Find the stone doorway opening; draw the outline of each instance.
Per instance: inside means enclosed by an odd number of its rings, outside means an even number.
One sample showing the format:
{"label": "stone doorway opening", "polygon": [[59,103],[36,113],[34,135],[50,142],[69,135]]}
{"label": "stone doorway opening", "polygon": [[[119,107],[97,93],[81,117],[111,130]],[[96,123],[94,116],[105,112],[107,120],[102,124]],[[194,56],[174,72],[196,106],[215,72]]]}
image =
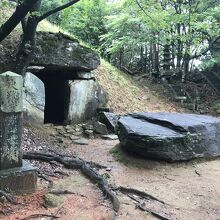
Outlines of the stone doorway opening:
{"label": "stone doorway opening", "polygon": [[36,74],[36,76],[40,78],[43,82],[45,87],[45,100],[44,119],[44,123],[63,124],[64,124],[67,118],[69,102],[70,91],[68,85],[68,80],[59,70],[59,74],[57,74],[53,69],[52,73],[49,71],[43,70]]}

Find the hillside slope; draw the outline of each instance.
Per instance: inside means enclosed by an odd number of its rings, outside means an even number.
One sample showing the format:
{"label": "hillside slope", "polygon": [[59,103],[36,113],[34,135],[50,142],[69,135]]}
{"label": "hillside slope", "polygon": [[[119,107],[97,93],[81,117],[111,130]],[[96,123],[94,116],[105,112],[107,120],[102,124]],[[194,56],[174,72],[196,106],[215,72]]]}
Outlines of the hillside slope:
{"label": "hillside slope", "polygon": [[160,94],[162,91],[162,94],[165,90],[162,85],[150,85],[150,81],[144,85],[134,78],[125,73],[122,72],[105,61],[101,59],[101,64],[98,69],[94,71],[96,73],[96,77],[99,83],[104,89],[108,94],[109,99],[108,106],[110,108],[114,111],[120,113],[124,113],[138,111],[148,111],[153,112],[164,111],[168,112],[183,111],[183,109],[177,107],[172,103],[169,102],[165,95]]}

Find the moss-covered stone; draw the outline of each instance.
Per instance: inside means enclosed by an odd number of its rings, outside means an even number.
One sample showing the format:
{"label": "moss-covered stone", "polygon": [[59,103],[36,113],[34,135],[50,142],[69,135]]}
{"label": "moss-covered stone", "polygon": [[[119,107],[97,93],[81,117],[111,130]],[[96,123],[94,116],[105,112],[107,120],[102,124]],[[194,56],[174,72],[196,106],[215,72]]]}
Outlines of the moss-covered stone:
{"label": "moss-covered stone", "polygon": [[61,196],[54,195],[54,194],[49,193],[45,195],[44,198],[44,203],[46,207],[57,207],[63,204],[64,200]]}
{"label": "moss-covered stone", "polygon": [[46,68],[56,68],[72,70],[89,71],[96,69],[100,63],[100,59],[97,53],[91,49],[87,47],[81,45],[77,40],[70,37],[61,33],[38,32],[36,38],[36,42],[37,46],[32,63],[32,65],[42,66]]}

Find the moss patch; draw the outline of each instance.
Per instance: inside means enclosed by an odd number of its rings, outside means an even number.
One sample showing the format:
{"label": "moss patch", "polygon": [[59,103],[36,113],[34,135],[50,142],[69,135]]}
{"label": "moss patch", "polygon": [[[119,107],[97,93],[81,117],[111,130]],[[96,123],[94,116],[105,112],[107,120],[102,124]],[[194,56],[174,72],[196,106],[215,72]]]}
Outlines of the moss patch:
{"label": "moss patch", "polygon": [[144,167],[142,159],[138,158],[140,157],[135,157],[135,155],[132,155],[123,150],[120,146],[120,144],[118,144],[110,150],[110,152],[116,161],[118,161],[129,167]]}

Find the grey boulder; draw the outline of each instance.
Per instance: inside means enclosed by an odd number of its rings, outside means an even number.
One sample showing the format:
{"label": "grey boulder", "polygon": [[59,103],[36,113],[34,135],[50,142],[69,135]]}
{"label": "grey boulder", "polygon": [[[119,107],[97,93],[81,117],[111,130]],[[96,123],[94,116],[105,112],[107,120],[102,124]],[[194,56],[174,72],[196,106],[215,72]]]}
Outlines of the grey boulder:
{"label": "grey boulder", "polygon": [[118,121],[120,117],[120,116],[110,112],[100,112],[99,115],[99,121],[106,125],[108,129],[109,130],[114,133],[116,132],[116,128],[118,123]]}
{"label": "grey boulder", "polygon": [[59,33],[41,32],[37,32],[36,39],[36,48],[33,59],[31,65],[43,67],[53,69],[71,70],[90,71],[96,69],[100,63],[100,59],[97,53],[87,47],[83,46],[75,39],[69,36]]}
{"label": "grey boulder", "polygon": [[220,120],[214,117],[208,116],[204,116],[193,114],[167,113],[132,113],[124,116],[120,118],[118,124],[119,128],[119,132],[118,134],[121,146],[128,151],[132,152],[144,157],[168,161],[174,162],[175,161],[185,161],[190,159],[203,157],[207,158],[220,156]]}
{"label": "grey boulder", "polygon": [[29,72],[28,71],[25,75],[24,80],[24,98],[23,102],[24,106],[24,116],[25,120],[30,121],[28,122],[39,124],[43,124],[44,122],[44,118],[45,98],[45,90],[44,83],[37,77],[33,74]]}
{"label": "grey boulder", "polygon": [[94,80],[76,80],[72,81],[69,81],[70,98],[69,103],[67,119],[68,123],[73,124],[83,122],[92,118],[96,113],[97,108],[101,106],[105,106],[107,102],[107,98],[106,94],[99,84]]}

